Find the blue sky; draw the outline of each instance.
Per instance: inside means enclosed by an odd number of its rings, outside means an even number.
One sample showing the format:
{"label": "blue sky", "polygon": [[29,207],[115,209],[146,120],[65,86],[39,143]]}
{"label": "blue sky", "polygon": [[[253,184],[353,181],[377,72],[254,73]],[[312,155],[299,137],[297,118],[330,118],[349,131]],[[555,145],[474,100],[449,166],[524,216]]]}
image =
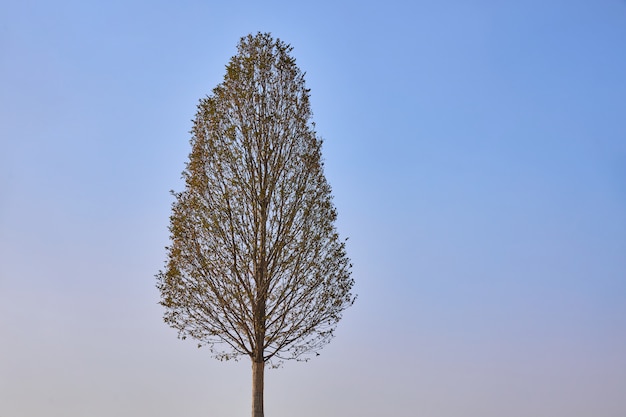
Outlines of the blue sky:
{"label": "blue sky", "polygon": [[626,416],[626,130],[626,1],[496,1],[281,2],[119,1],[108,2],[4,0],[0,16],[0,330],[0,415],[13,417],[186,416],[238,416],[250,413],[250,363],[220,363],[163,324],[154,275],[164,264],[172,189],[181,189],[180,175],[189,152],[188,133],[198,100],[218,84],[241,36],[265,30],[291,44],[299,67],[306,72],[318,132],[325,139],[324,158],[339,214],[338,229],[347,241],[359,298],[339,325],[336,338],[311,363],[290,363],[266,374],[266,415],[275,417],[298,416],[553,417]]}

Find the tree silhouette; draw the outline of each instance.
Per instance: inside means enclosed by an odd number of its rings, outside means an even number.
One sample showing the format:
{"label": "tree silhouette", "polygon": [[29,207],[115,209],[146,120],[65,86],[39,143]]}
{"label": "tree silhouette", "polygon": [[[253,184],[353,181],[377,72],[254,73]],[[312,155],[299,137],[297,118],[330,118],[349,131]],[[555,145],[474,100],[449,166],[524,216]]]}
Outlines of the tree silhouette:
{"label": "tree silhouette", "polygon": [[337,215],[332,200],[331,189],[324,176],[321,155],[322,142],[315,133],[304,75],[291,55],[292,47],[267,33],[241,38],[236,54],[227,65],[224,79],[207,98],[200,100],[193,126],[189,161],[183,173],[185,190],[175,194],[170,221],[171,240],[165,270],[157,274],[165,322],[179,331],[179,338],[196,338],[199,347],[206,345],[221,361],[248,355],[253,363],[252,417],[263,417],[263,385],[265,364],[276,365],[287,359],[305,360],[329,342],[344,310],[353,303],[351,265],[334,225]]}

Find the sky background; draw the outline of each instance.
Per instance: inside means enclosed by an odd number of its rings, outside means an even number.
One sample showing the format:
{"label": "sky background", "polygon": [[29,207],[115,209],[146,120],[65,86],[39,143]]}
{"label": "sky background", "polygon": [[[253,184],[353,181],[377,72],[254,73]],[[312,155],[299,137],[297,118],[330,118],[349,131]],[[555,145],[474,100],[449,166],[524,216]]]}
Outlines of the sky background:
{"label": "sky background", "polygon": [[0,17],[0,417],[246,416],[250,414],[250,361],[221,363],[163,324],[155,276],[165,261],[172,190],[182,189],[180,177],[189,153],[189,133],[197,102],[222,81],[225,67],[241,36],[266,30],[292,45],[297,64],[306,74],[317,130],[325,141],[323,155],[339,215],[337,227],[347,241],[359,298],[339,324],[336,338],[309,363],[291,363],[266,373],[266,416],[459,417],[623,417],[626,413],[626,1],[616,0],[526,0],[522,1],[454,0],[364,2],[360,1],[69,1],[1,0]]}

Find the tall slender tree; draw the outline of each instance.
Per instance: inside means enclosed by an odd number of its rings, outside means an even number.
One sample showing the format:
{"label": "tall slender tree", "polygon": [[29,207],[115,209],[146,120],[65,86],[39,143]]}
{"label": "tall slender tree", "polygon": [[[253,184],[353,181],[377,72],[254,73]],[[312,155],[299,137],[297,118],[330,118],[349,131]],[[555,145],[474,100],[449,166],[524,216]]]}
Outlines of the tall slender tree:
{"label": "tall slender tree", "polygon": [[331,189],[324,175],[321,154],[322,141],[315,133],[305,79],[291,55],[292,47],[265,32],[241,38],[236,54],[227,65],[224,79],[209,96],[200,101],[193,126],[189,161],[183,173],[186,189],[176,193],[170,220],[171,244],[168,248],[166,267],[157,276],[165,323],[178,330],[180,338],[192,337],[221,361],[247,355],[252,361],[252,417],[263,417],[264,364],[276,365],[287,359],[306,360],[329,342],[344,310],[353,303],[351,265],[334,225],[337,215],[332,199]]}

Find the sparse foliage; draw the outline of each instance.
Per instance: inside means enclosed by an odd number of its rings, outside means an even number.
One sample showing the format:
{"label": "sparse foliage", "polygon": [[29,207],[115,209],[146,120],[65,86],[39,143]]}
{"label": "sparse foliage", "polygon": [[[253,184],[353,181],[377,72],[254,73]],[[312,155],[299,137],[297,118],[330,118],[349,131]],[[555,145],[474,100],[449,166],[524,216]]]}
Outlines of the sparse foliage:
{"label": "sparse foliage", "polygon": [[332,202],[331,189],[324,175],[321,154],[322,142],[315,133],[304,75],[296,66],[291,47],[266,33],[242,37],[236,55],[230,59],[223,82],[213,90],[213,94],[200,101],[193,126],[189,161],[183,173],[185,190],[175,194],[170,227],[171,237],[166,268],[157,275],[165,322],[178,331],[181,338],[191,337],[221,360],[249,356],[253,365],[253,417],[263,417],[263,371],[265,362],[275,366],[285,359],[307,359],[330,340],[343,311],[354,302],[349,258],[334,226],[337,214]]}

